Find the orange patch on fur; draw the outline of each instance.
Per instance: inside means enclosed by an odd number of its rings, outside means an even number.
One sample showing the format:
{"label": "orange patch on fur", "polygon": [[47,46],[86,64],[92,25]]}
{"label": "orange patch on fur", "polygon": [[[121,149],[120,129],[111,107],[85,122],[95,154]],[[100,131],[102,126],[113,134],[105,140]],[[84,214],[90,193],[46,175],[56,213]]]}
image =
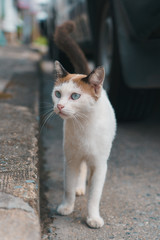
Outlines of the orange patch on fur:
{"label": "orange patch on fur", "polygon": [[64,83],[69,82],[71,80],[77,84],[77,86],[81,88],[82,90],[83,91],[88,94],[92,96],[95,100],[98,100],[98,96],[95,93],[94,87],[93,87],[89,84],[83,81],[82,82],[82,78],[88,77],[86,76],[88,75],[77,74],[69,74],[63,78],[58,78],[55,83],[55,86],[60,85]]}
{"label": "orange patch on fur", "polygon": [[[55,86],[60,85],[71,80],[71,78],[76,77],[77,74],[66,74],[68,75],[62,78],[57,78],[56,83],[55,81]],[[84,76],[85,78],[85,75]]]}

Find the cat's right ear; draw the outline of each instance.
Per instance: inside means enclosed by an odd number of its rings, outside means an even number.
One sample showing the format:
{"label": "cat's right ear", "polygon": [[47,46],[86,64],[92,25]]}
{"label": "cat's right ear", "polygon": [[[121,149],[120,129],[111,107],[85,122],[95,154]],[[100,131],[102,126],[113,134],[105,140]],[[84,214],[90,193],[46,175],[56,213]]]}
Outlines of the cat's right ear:
{"label": "cat's right ear", "polygon": [[56,60],[54,63],[54,72],[56,76],[56,78],[62,78],[68,75],[68,73],[60,63],[60,62]]}

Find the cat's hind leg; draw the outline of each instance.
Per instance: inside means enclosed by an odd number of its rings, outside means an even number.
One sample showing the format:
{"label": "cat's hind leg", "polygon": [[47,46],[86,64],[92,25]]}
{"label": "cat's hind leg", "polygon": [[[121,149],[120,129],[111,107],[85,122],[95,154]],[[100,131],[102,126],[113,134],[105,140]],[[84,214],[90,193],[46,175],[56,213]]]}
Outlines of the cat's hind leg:
{"label": "cat's hind leg", "polygon": [[79,166],[76,165],[72,162],[68,162],[70,161],[66,162],[65,163],[65,170],[64,187],[64,198],[61,204],[58,206],[57,211],[60,215],[68,215],[73,212],[74,208],[75,196],[77,181],[78,180]]}
{"label": "cat's hind leg", "polygon": [[87,165],[85,161],[82,161],[80,166],[80,170],[77,183],[76,191],[76,195],[78,196],[85,195],[86,190],[86,186],[87,170]]}

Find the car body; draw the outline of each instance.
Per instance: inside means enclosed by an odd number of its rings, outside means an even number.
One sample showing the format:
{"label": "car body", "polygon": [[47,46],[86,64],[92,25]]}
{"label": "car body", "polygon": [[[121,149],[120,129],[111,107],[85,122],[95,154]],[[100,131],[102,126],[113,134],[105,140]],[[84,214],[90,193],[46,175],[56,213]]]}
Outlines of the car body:
{"label": "car body", "polygon": [[116,29],[118,40],[119,47],[119,51],[123,72],[124,79],[127,85],[131,87],[138,88],[155,88],[160,87],[160,35],[160,2],[156,0],[155,1],[147,0],[136,1],[126,0],[115,0],[113,4],[114,13],[116,25]]}
{"label": "car body", "polygon": [[[143,117],[149,111],[148,107],[153,100],[154,94],[150,89],[160,88],[160,1],[156,0],[152,1],[148,0],[135,1],[129,0],[59,0],[52,2],[52,8],[54,8],[56,13],[55,23],[55,27],[67,20],[73,20],[77,26],[73,36],[75,40],[82,48],[86,55],[92,57],[96,65],[104,65],[106,72],[106,77],[105,86],[112,103],[116,110],[117,115],[119,119],[134,119]],[[137,110],[132,111],[131,105],[127,105],[129,101],[137,105]],[[126,109],[130,109],[128,110],[128,114],[126,114]],[[143,109],[141,114],[139,109]]]}

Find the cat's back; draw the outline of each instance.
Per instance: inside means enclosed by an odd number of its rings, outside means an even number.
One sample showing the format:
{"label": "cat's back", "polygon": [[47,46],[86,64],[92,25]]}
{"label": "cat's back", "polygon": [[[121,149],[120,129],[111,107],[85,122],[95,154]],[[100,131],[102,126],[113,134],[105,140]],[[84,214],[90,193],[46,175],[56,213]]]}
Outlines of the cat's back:
{"label": "cat's back", "polygon": [[116,122],[115,113],[111,104],[109,100],[105,90],[103,88],[102,93],[102,95],[98,102],[96,110],[94,120],[95,118],[94,126],[95,136],[99,135],[99,140],[101,137],[104,141],[106,140],[113,141],[115,135],[116,129]]}
{"label": "cat's back", "polygon": [[106,126],[112,129],[112,131],[116,131],[116,119],[114,110],[108,98],[106,91],[103,88],[102,92],[102,96],[100,100],[101,101],[100,104],[100,108],[98,110],[97,115],[99,115],[101,119],[100,121],[102,121],[104,125],[105,126]]}

